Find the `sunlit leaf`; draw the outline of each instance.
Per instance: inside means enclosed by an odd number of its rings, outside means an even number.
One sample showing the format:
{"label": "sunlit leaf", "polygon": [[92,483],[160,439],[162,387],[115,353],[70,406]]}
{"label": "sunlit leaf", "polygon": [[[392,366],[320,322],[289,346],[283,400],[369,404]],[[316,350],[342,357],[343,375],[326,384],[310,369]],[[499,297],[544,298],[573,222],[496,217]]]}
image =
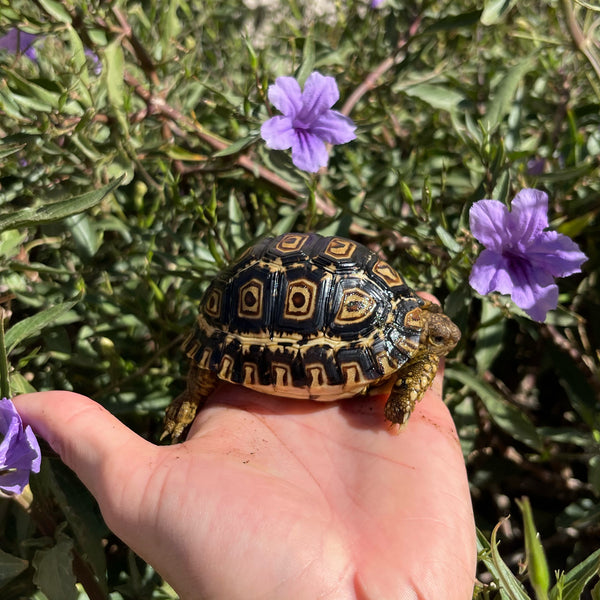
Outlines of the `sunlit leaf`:
{"label": "sunlit leaf", "polygon": [[0,215],[0,231],[44,224],[60,220],[72,215],[80,213],[96,205],[107,195],[119,186],[123,178],[122,176],[110,183],[96,190],[63,200],[42,205],[38,207],[19,210],[8,214]]}

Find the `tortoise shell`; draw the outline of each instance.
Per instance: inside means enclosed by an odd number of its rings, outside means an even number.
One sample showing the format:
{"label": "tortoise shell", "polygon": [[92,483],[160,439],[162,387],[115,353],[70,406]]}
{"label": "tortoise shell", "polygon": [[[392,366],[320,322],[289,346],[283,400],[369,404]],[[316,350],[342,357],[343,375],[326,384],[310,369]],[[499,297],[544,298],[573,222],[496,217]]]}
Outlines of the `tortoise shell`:
{"label": "tortoise shell", "polygon": [[338,236],[324,237],[315,233],[290,233],[273,238],[266,238],[247,250],[236,262],[218,275],[205,292],[194,328],[184,343],[184,350],[198,368],[215,373],[218,378],[266,393],[318,400],[330,400],[356,395],[388,378],[415,355],[420,347],[423,325],[428,313],[420,310],[426,303],[407,285],[397,271],[375,253],[359,243]]}

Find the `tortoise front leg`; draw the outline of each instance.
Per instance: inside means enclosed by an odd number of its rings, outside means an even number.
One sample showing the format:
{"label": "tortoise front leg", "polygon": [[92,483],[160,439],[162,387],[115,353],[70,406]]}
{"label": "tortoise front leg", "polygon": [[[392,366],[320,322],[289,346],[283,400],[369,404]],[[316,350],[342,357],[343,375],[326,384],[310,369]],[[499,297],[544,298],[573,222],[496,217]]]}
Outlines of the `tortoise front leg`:
{"label": "tortoise front leg", "polygon": [[399,370],[398,376],[384,410],[385,418],[396,424],[405,424],[416,406],[432,383],[439,365],[439,357],[427,354],[408,362]]}
{"label": "tortoise front leg", "polygon": [[208,396],[215,388],[217,384],[217,376],[211,371],[200,368],[193,363],[188,374],[186,390],[172,401],[166,410],[163,430],[160,440],[170,435],[173,443],[177,442],[187,428],[193,421],[197,412],[205,402]]}

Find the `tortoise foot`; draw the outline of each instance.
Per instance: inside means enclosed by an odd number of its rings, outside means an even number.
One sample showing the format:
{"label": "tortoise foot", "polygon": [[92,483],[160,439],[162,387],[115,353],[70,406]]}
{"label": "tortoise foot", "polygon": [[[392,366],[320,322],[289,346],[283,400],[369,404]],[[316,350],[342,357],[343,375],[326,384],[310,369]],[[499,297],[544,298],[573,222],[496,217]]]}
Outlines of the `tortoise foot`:
{"label": "tortoise foot", "polygon": [[160,438],[162,440],[167,437],[171,437],[172,443],[176,443],[194,420],[197,411],[198,403],[190,399],[188,394],[185,392],[173,400],[166,410],[163,431]]}

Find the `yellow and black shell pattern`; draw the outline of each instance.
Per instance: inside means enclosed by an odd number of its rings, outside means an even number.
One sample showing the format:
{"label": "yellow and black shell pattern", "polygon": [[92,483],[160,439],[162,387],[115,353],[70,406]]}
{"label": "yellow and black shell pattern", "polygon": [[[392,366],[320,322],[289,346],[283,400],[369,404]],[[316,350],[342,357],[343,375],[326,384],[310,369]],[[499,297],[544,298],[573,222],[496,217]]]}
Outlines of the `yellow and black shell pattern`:
{"label": "yellow and black shell pattern", "polygon": [[424,302],[404,282],[400,275],[374,252],[357,242],[337,236],[325,237],[315,233],[289,233],[273,238],[266,238],[247,250],[233,265],[220,273],[207,289],[201,301],[199,314],[194,327],[184,344],[184,351],[200,368],[212,371],[221,379],[271,394],[325,401],[356,395],[390,377],[417,352],[420,343],[422,306]]}

